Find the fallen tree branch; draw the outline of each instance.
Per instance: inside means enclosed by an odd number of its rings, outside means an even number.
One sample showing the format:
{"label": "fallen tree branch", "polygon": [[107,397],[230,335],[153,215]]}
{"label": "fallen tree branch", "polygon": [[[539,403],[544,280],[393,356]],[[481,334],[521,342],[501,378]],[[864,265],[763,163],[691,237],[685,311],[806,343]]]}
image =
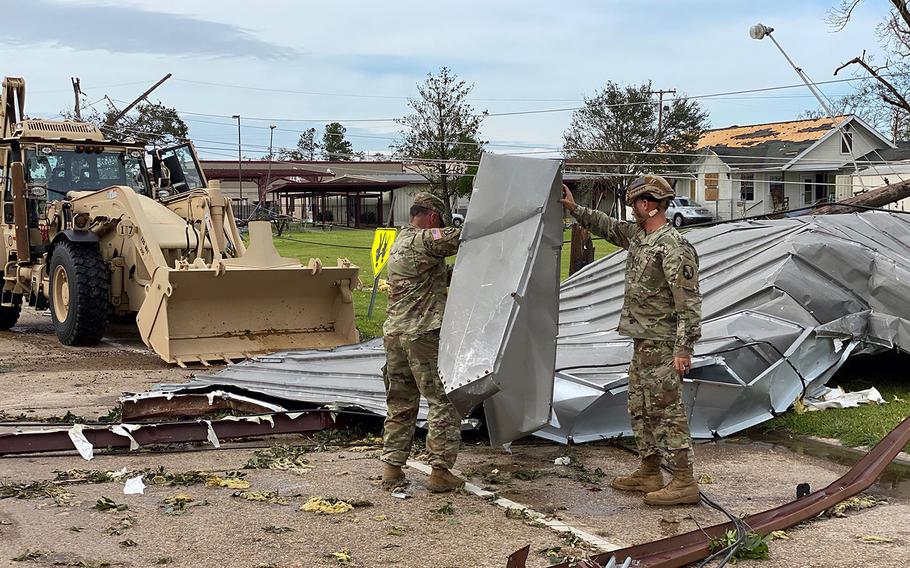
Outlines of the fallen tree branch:
{"label": "fallen tree branch", "polygon": [[879,187],[854,196],[837,203],[822,206],[812,212],[816,215],[852,213],[857,209],[848,205],[856,205],[866,207],[880,207],[910,197],[910,179],[896,183]]}

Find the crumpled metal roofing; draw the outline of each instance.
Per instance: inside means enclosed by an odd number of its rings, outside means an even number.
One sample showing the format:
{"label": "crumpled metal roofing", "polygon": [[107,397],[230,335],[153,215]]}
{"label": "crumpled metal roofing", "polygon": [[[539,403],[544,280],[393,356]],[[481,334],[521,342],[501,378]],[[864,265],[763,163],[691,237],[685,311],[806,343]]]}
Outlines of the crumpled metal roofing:
{"label": "crumpled metal roofing", "polygon": [[563,234],[562,206],[560,201],[562,181],[559,161],[493,155],[486,153],[481,158],[455,264],[440,337],[439,373],[449,399],[464,416],[482,402],[492,445],[500,445],[524,437],[549,422],[553,388],[553,370],[555,362],[560,262]]}
{"label": "crumpled metal roofing", "polygon": [[[185,383],[156,385],[156,391],[169,392],[190,392],[207,391],[214,385],[222,385],[228,390],[250,393],[275,399],[359,408],[384,416],[386,412],[385,388],[382,377],[382,368],[385,363],[385,356],[381,337],[360,344],[340,347],[330,350],[287,351],[256,357],[229,366],[214,374],[197,376]],[[425,421],[428,408],[422,398],[418,418]]]}
{"label": "crumpled metal roofing", "polygon": [[[802,392],[816,393],[853,352],[897,347],[910,351],[910,216],[870,211],[859,214],[731,223],[687,232],[685,237],[695,246],[700,258],[700,285],[703,296],[703,336],[695,348],[694,369],[685,380],[684,393],[693,436],[699,438],[728,435],[768,419],[787,409]],[[583,441],[632,434],[626,411],[628,370],[632,343],[615,332],[622,303],[625,254],[623,250],[585,268],[565,282],[561,288],[560,313],[553,421],[538,435],[562,441]]]}
{"label": "crumpled metal roofing", "polygon": [[[785,411],[800,394],[817,392],[851,354],[896,348],[910,352],[910,217],[897,213],[868,212],[858,214],[730,223],[686,232],[700,256],[700,283],[703,296],[703,338],[696,346],[692,373],[685,379],[684,394],[694,438],[730,435]],[[631,341],[616,334],[623,293],[625,252],[621,251],[586,267],[561,285],[556,364],[551,421],[535,435],[563,442],[580,442],[631,434],[626,406],[628,364],[631,358]],[[385,410],[381,368],[385,358],[380,343],[375,342],[328,351],[278,353],[232,366],[218,373],[168,388],[221,386],[296,400],[360,406],[383,415]],[[517,420],[521,417],[496,415],[496,421]]]}

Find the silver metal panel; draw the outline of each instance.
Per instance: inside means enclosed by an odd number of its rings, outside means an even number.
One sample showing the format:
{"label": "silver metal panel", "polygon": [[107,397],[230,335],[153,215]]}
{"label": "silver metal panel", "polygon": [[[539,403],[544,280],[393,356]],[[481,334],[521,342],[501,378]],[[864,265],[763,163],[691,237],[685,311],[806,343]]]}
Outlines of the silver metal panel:
{"label": "silver metal panel", "polygon": [[439,372],[450,400],[464,415],[483,402],[491,441],[495,445],[504,444],[536,431],[549,421],[553,387],[560,264],[563,232],[560,161],[483,154],[481,159],[454,269],[441,332]]}

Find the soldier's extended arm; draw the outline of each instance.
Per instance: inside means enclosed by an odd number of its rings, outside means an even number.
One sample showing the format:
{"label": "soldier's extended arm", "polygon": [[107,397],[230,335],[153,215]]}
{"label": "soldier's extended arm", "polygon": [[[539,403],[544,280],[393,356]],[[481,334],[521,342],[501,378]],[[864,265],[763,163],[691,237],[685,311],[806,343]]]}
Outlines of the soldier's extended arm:
{"label": "soldier's extended arm", "polygon": [[698,282],[698,257],[693,247],[689,243],[685,243],[670,252],[664,257],[663,267],[666,278],[671,290],[678,319],[677,330],[674,353],[674,357],[692,357],[695,342],[701,337],[701,299]]}
{"label": "soldier's extended arm", "polygon": [[570,212],[579,222],[584,228],[604,238],[608,241],[623,248],[628,248],[632,236],[636,230],[636,226],[634,224],[621,221],[615,219],[603,212],[586,207],[578,206]]}
{"label": "soldier's extended arm", "polygon": [[461,229],[447,227],[447,228],[429,229],[424,229],[425,237],[423,241],[428,252],[432,255],[439,257],[454,256],[459,250]]}

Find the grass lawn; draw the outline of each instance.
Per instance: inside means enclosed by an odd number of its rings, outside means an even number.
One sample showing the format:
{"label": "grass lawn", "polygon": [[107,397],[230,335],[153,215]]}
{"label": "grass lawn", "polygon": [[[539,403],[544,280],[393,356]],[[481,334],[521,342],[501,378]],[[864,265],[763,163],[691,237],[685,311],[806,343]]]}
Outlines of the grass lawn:
{"label": "grass lawn", "polygon": [[[884,405],[867,405],[854,408],[828,410],[798,414],[793,410],[757,427],[763,430],[782,430],[798,434],[838,439],[847,446],[873,446],[910,414],[910,383],[907,379],[907,372],[910,356],[897,353],[889,353],[875,356],[858,356],[849,360],[829,382],[829,386],[840,386],[847,391],[863,390],[873,386],[878,389],[886,401]],[[910,452],[910,445],[904,450]]]}
{"label": "grass lawn", "polygon": [[[354,302],[358,328],[364,340],[380,336],[387,307],[387,295],[378,292],[372,318],[367,316],[372,284],[370,253],[373,237],[373,230],[336,229],[328,231],[317,229],[313,230],[286,232],[274,239],[276,248],[282,256],[299,258],[305,263],[312,257],[319,257],[325,266],[335,266],[337,258],[347,258],[361,268],[360,278],[365,290],[354,291]],[[615,251],[616,247],[602,240],[595,240],[595,258],[599,259]],[[567,279],[569,260],[569,244],[565,243],[563,247],[561,262],[561,280]],[[570,240],[570,232],[566,230],[564,240]]]}

